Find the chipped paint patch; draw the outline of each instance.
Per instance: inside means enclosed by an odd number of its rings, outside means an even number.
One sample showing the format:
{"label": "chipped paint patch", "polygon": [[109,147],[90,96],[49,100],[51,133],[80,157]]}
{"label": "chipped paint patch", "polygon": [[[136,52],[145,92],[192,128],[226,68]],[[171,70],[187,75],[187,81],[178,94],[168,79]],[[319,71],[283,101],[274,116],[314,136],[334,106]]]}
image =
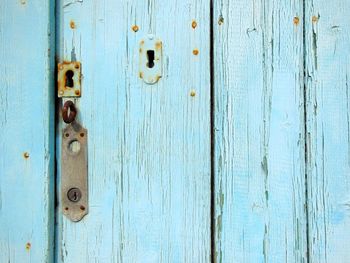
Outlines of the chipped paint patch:
{"label": "chipped paint patch", "polygon": [[224,19],[221,15],[218,20],[218,24],[221,25],[224,23]]}

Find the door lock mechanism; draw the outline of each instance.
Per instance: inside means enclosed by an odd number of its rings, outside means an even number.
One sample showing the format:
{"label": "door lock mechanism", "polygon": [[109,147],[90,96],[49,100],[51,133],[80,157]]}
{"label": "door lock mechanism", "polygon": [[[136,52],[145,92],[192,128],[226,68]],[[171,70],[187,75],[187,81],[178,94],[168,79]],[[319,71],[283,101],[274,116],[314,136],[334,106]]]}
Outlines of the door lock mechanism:
{"label": "door lock mechanism", "polygon": [[62,113],[63,119],[68,125],[63,129],[62,138],[61,165],[61,199],[63,214],[71,220],[75,222],[80,221],[88,212],[88,181],[87,144],[87,130],[80,125],[75,119],[77,111],[72,101],[66,101],[63,108]]}

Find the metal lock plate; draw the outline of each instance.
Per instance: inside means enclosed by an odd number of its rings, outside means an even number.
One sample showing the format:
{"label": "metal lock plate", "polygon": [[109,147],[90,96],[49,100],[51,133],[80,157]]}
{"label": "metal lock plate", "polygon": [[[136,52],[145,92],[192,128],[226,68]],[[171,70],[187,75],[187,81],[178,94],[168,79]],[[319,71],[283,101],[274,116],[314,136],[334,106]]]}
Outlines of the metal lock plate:
{"label": "metal lock plate", "polygon": [[87,165],[87,130],[83,128],[80,124],[74,121],[66,127],[63,131],[62,143],[61,178],[61,199],[63,214],[73,221],[80,221],[88,212],[88,192],[87,173],[88,169]]}
{"label": "metal lock plate", "polygon": [[153,84],[157,83],[162,76],[162,41],[153,35],[148,35],[147,38],[141,40],[140,44],[139,53],[139,76],[143,79],[145,83],[149,84]]}
{"label": "metal lock plate", "polygon": [[57,80],[58,88],[58,97],[80,97],[81,95],[81,63],[79,62],[65,62],[58,64],[58,76]]}

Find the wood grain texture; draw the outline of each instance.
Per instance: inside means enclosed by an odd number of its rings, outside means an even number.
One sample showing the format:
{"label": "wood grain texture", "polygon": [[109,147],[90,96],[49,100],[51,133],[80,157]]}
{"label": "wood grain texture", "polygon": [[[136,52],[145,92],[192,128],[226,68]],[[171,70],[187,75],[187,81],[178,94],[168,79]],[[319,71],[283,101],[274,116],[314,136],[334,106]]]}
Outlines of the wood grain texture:
{"label": "wood grain texture", "polygon": [[0,262],[52,262],[53,258],[54,210],[54,100],[53,86],[54,48],[54,21],[50,20],[53,16],[54,6],[51,1],[39,0],[34,1],[18,0],[0,0],[0,142]]}
{"label": "wood grain texture", "polygon": [[304,131],[303,78],[303,29],[302,25],[303,9],[302,1],[276,0],[259,1],[255,0],[243,1],[218,0],[214,2],[214,55],[215,79],[215,262],[277,262],[306,262],[306,214],[304,209],[305,203]]}
{"label": "wood grain texture", "polygon": [[[58,1],[58,30],[59,60],[79,60],[82,64],[82,97],[76,101],[79,111],[79,120],[88,131],[89,195],[89,213],[80,223],[73,223],[62,216],[61,209],[57,211],[59,222],[57,229],[57,262],[190,262],[194,259],[198,262],[208,262],[210,257],[210,81],[209,58],[209,1],[194,0],[168,1],[115,1],[110,0],[76,1]],[[149,33],[153,33],[163,41],[163,78],[155,85],[147,85],[138,77],[139,43]],[[197,28],[192,28],[192,20],[196,20]],[[134,25],[138,25],[138,31],[131,30]],[[194,56],[193,49],[198,49],[199,53]],[[63,125],[60,119],[59,133]]]}
{"label": "wood grain texture", "polygon": [[306,77],[305,81],[307,85],[306,93],[307,105],[307,145],[308,189],[310,261],[319,263],[332,262],[337,262],[341,263],[350,262],[350,256],[348,243],[350,236],[350,155],[349,107],[350,99],[349,95],[350,51],[350,36],[349,32],[350,24],[348,17],[350,10],[350,2],[338,0],[330,1],[320,0],[306,1],[305,23],[306,41]]}

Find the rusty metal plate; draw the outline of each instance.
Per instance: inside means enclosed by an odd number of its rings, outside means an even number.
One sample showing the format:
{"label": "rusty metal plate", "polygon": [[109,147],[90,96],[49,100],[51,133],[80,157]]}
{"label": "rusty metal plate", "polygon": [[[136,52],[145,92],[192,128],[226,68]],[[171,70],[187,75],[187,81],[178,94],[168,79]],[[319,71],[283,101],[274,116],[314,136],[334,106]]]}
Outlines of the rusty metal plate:
{"label": "rusty metal plate", "polygon": [[74,121],[66,127],[63,131],[62,143],[61,176],[61,199],[63,214],[71,220],[75,222],[80,221],[88,212],[88,182],[87,178],[88,174],[87,149],[87,130],[83,128],[80,124]]}
{"label": "rusty metal plate", "polygon": [[81,95],[81,63],[79,62],[65,62],[58,64],[58,74],[57,78],[58,90],[58,97],[80,97]]}
{"label": "rusty metal plate", "polygon": [[140,78],[144,80],[145,83],[149,84],[153,84],[157,83],[162,76],[162,41],[153,35],[149,35],[144,39],[142,39],[140,43],[139,54],[139,74]]}

